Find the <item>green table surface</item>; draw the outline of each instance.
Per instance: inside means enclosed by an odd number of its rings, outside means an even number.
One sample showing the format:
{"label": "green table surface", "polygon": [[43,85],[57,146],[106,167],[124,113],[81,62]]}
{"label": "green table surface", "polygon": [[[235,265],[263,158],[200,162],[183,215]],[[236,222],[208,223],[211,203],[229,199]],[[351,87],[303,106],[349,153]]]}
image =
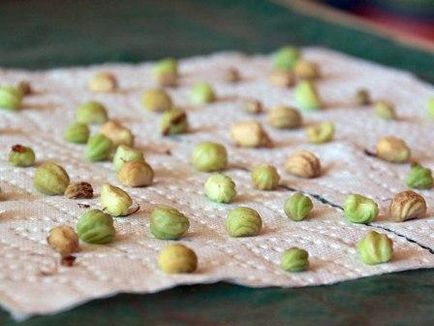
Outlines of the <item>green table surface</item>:
{"label": "green table surface", "polygon": [[[0,67],[13,67],[37,69],[71,65],[82,65],[111,61],[136,62],[168,56],[183,57],[223,50],[240,50],[248,53],[269,52],[284,44],[324,46],[380,63],[409,71],[430,82],[434,82],[433,53],[400,44],[376,34],[309,16],[264,0],[227,0],[213,1],[175,0],[169,1],[131,0],[127,1],[101,0],[53,0],[13,1],[2,0],[0,4]],[[384,275],[345,282],[336,285],[289,289],[254,289],[223,283],[180,287],[155,294],[143,295],[122,294],[111,298],[96,300],[55,316],[35,317],[19,324],[27,326],[72,325],[242,325],[246,324],[271,325],[434,325],[434,270],[420,270]],[[16,325],[7,312],[0,310],[0,326]]]}

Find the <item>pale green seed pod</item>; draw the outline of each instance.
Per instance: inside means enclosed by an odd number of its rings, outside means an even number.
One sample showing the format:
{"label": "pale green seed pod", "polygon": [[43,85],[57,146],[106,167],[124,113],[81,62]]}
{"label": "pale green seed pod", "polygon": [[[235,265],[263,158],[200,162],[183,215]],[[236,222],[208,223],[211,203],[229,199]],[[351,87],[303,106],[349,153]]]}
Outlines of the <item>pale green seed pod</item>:
{"label": "pale green seed pod", "polygon": [[20,108],[22,103],[23,97],[22,93],[15,87],[11,86],[4,86],[0,87],[0,109],[3,109],[9,111],[16,111]]}
{"label": "pale green seed pod", "polygon": [[63,195],[66,189],[70,182],[69,176],[65,170],[59,165],[52,162],[48,162],[43,164],[36,169],[35,174],[33,180],[33,185],[38,191],[47,195]]}
{"label": "pale green seed pod", "polygon": [[176,209],[172,207],[162,205],[154,208],[151,213],[150,220],[150,230],[153,235],[158,239],[165,240],[176,240],[180,238],[188,231],[190,224],[188,218]]}
{"label": "pale green seed pod", "polygon": [[197,268],[198,260],[197,256],[193,250],[181,244],[170,244],[160,251],[158,261],[158,265],[161,270],[166,273],[171,274],[186,273],[190,273],[194,272]]}
{"label": "pale green seed pod", "polygon": [[86,147],[86,151],[85,155],[88,161],[103,161],[108,159],[111,153],[113,148],[113,144],[111,140],[105,136],[101,134],[96,134],[98,135],[91,136],[88,140]]}
{"label": "pale green seed pod", "polygon": [[250,208],[244,207],[238,207],[230,211],[227,217],[225,225],[228,233],[231,237],[245,237],[256,236],[260,233],[262,226],[262,220],[258,212]]}
{"label": "pale green seed pod", "polygon": [[299,59],[294,68],[294,72],[296,76],[300,79],[304,79],[311,80],[319,78],[321,74],[319,65],[315,62],[309,60],[301,59]]}
{"label": "pale green seed pod", "polygon": [[357,194],[352,194],[346,197],[343,207],[345,216],[347,220],[353,223],[367,224],[371,222],[378,216],[379,210],[377,203],[371,199]]}
{"label": "pale green seed pod", "polygon": [[190,96],[191,102],[194,104],[200,105],[208,103],[214,102],[216,98],[214,91],[210,84],[209,84],[205,82],[197,82],[192,88]]}
{"label": "pale green seed pod", "polygon": [[306,80],[302,80],[296,86],[294,94],[296,102],[300,108],[306,111],[315,111],[321,109],[321,100],[317,90],[314,84],[310,81]]}
{"label": "pale green seed pod", "polygon": [[143,187],[151,185],[153,181],[154,173],[152,168],[149,164],[144,161],[130,161],[124,163],[121,167],[117,174],[118,179],[123,185],[131,187]]}
{"label": "pale green seed pod", "polygon": [[284,212],[291,220],[296,221],[300,221],[306,218],[309,214],[313,208],[313,204],[311,199],[301,193],[295,193],[286,200],[284,206]]}
{"label": "pale green seed pod", "polygon": [[215,202],[222,203],[229,203],[235,198],[236,194],[236,186],[233,180],[229,177],[225,175],[221,174],[212,174],[207,180],[205,184],[205,193],[207,197],[211,200]]}
{"label": "pale green seed pod", "polygon": [[335,131],[335,126],[333,122],[329,121],[327,121],[323,122],[317,123],[306,128],[305,131],[309,142],[313,143],[318,144],[329,142],[333,140]]}
{"label": "pale green seed pod", "polygon": [[281,268],[286,271],[291,272],[299,272],[307,270],[309,266],[309,255],[306,250],[295,247],[288,249],[284,251],[281,257]]}
{"label": "pale green seed pod", "polygon": [[292,129],[299,128],[302,124],[302,117],[298,110],[290,107],[284,106],[277,106],[272,108],[269,112],[267,117],[268,123],[272,126],[276,128],[283,129]]}
{"label": "pale green seed pod", "polygon": [[64,139],[70,143],[83,144],[87,143],[90,133],[89,127],[86,124],[78,122],[75,122],[70,125],[67,128],[64,133]]}
{"label": "pale green seed pod", "polygon": [[142,103],[145,109],[149,111],[158,112],[163,112],[172,109],[173,105],[172,100],[168,93],[163,89],[156,88],[158,89],[150,89],[145,91],[142,96]]}
{"label": "pale green seed pod", "polygon": [[276,189],[278,185],[280,180],[280,176],[274,166],[267,164],[263,164],[256,166],[253,170],[251,174],[251,179],[253,184],[256,189],[263,190],[272,190]]}
{"label": "pale green seed pod", "polygon": [[355,101],[357,105],[361,106],[365,106],[371,104],[371,100],[369,91],[367,89],[361,88],[362,89],[358,89],[355,94]]}
{"label": "pale green seed pod", "polygon": [[87,211],[82,215],[80,217],[77,223],[76,228],[77,233],[80,239],[85,242],[95,244],[106,244],[112,242],[115,236],[115,229],[113,225],[113,218],[109,215],[100,210],[96,209],[92,209]]}
{"label": "pale green seed pod", "polygon": [[387,120],[391,120],[396,119],[396,115],[394,106],[391,102],[385,101],[378,101],[375,103],[374,110],[376,115],[381,118]]}
{"label": "pale green seed pod", "polygon": [[103,184],[101,189],[100,202],[102,206],[104,211],[111,215],[116,217],[120,216],[124,216],[128,214],[128,211],[133,202],[130,196],[125,191],[118,187],[108,184]]}
{"label": "pale green seed pod", "polygon": [[272,56],[272,65],[274,69],[279,70],[292,70],[300,58],[301,56],[299,49],[296,48],[291,46],[285,46],[276,51]]}
{"label": "pale green seed pod", "polygon": [[427,208],[425,200],[422,196],[413,191],[404,191],[397,194],[392,200],[389,207],[389,217],[393,220],[397,222],[403,222],[403,221],[417,218],[421,218],[425,216],[427,211]]}
{"label": "pale green seed pod", "polygon": [[432,97],[428,100],[427,109],[429,117],[434,118],[434,97]]}
{"label": "pale green seed pod", "polygon": [[431,169],[427,168],[424,167],[418,164],[413,164],[415,165],[412,165],[411,169],[407,175],[406,179],[406,183],[408,187],[416,189],[431,189],[433,186],[434,181],[433,178]]}
{"label": "pale green seed pod", "polygon": [[384,263],[390,261],[392,257],[393,253],[393,241],[384,234],[381,234],[375,231],[369,231],[365,237],[357,244],[357,248],[361,259],[365,264],[370,265],[374,265]]}
{"label": "pale green seed pod", "polygon": [[377,144],[376,149],[376,153],[378,158],[394,163],[402,163],[406,162],[410,159],[411,153],[410,149],[405,142],[405,141],[399,138],[391,136],[387,136],[380,139]]}
{"label": "pale green seed pod", "polygon": [[187,132],[189,125],[186,112],[180,109],[174,108],[174,109],[164,112],[161,119],[160,124],[160,132],[162,136],[181,134]]}
{"label": "pale green seed pod", "polygon": [[82,104],[77,108],[76,115],[76,120],[81,123],[88,124],[101,124],[107,121],[108,117],[106,109],[104,105],[98,102],[94,101],[90,101]]}
{"label": "pale green seed pod", "polygon": [[135,161],[144,161],[144,156],[142,151],[135,149],[125,145],[120,145],[116,150],[116,151],[113,157],[113,168],[117,173],[126,162]]}
{"label": "pale green seed pod", "polygon": [[192,154],[192,163],[195,168],[200,171],[205,172],[212,172],[222,170],[226,168],[228,159],[227,154],[226,148],[222,145],[217,143],[209,142],[202,142],[194,147]]}
{"label": "pale green seed pod", "polygon": [[116,78],[112,73],[108,72],[99,72],[92,76],[92,77],[89,81],[88,87],[90,91],[95,92],[111,92],[115,91],[118,87],[118,84]]}
{"label": "pale green seed pod", "polygon": [[157,62],[154,66],[152,70],[152,74],[154,78],[160,86],[175,86],[177,82],[178,76],[178,64],[176,59],[172,58],[166,58]]}
{"label": "pale green seed pod", "polygon": [[100,128],[100,133],[104,135],[112,141],[114,147],[116,148],[120,145],[126,145],[132,147],[134,144],[134,136],[131,131],[131,130],[123,126],[118,122],[112,120],[107,122]]}
{"label": "pale green seed pod", "polygon": [[65,256],[77,252],[79,249],[79,238],[74,229],[69,226],[64,225],[53,228],[49,232],[49,236],[47,237],[47,241],[51,248],[58,252],[63,256]]}
{"label": "pale green seed pod", "polygon": [[34,151],[30,147],[19,145],[13,145],[9,154],[8,160],[11,165],[19,167],[27,167],[32,166],[35,162],[36,159]]}

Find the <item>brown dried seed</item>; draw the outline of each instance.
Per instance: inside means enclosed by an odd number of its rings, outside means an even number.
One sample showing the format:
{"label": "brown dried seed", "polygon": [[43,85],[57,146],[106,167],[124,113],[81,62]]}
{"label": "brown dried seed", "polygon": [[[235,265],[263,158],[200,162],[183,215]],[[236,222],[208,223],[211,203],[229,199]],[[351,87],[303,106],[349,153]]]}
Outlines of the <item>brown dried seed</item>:
{"label": "brown dried seed", "polygon": [[426,213],[427,209],[426,203],[424,198],[420,195],[413,191],[404,191],[397,194],[393,199],[390,204],[389,209],[389,214],[392,219],[396,221],[403,221],[411,219],[424,217]]}
{"label": "brown dried seed", "polygon": [[268,135],[259,122],[255,121],[245,121],[233,124],[230,131],[230,135],[234,143],[239,146],[244,147],[272,147],[272,142]]}
{"label": "brown dried seed", "polygon": [[314,178],[320,176],[321,171],[321,167],[320,160],[312,153],[308,151],[304,150],[300,150],[289,157],[288,158],[285,164],[285,170],[289,173],[298,176],[308,178]]}
{"label": "brown dried seed", "polygon": [[79,182],[77,183],[73,183],[68,186],[65,191],[65,197],[69,198],[70,199],[75,199],[92,198],[93,196],[93,190],[92,185],[86,182]]}
{"label": "brown dried seed", "polygon": [[235,83],[239,81],[240,81],[241,77],[239,71],[235,68],[230,68],[226,71],[225,75],[225,79],[226,81],[231,83]]}
{"label": "brown dried seed", "polygon": [[287,71],[275,70],[277,71],[273,71],[269,77],[270,83],[276,86],[283,87],[290,87],[294,85],[295,81],[294,75],[291,71]]}
{"label": "brown dried seed", "polygon": [[49,235],[47,238],[48,243],[54,250],[58,252],[63,256],[65,256],[78,251],[79,247],[79,237],[71,227],[67,226],[59,226],[50,230]]}
{"label": "brown dried seed", "polygon": [[258,114],[262,112],[263,111],[263,107],[261,102],[257,100],[246,100],[244,104],[245,111],[252,114]]}

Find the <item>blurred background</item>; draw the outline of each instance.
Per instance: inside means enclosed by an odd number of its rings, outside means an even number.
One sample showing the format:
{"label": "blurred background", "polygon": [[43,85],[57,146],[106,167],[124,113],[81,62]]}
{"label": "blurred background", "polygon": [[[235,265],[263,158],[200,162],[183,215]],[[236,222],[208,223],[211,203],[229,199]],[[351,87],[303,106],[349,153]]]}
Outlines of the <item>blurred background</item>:
{"label": "blurred background", "polygon": [[434,18],[434,0],[130,0],[126,1],[112,0],[0,0],[0,67],[17,67],[35,69],[106,62],[138,62],[172,56],[177,58],[228,50],[235,50],[250,53],[268,53],[286,44],[298,46],[319,46],[329,48],[362,58],[413,72],[421,78],[434,82]]}
{"label": "blurred background", "polygon": [[419,39],[423,39],[434,43],[434,0],[323,0],[322,2],[327,5],[365,19],[373,23],[388,29],[397,31]]}

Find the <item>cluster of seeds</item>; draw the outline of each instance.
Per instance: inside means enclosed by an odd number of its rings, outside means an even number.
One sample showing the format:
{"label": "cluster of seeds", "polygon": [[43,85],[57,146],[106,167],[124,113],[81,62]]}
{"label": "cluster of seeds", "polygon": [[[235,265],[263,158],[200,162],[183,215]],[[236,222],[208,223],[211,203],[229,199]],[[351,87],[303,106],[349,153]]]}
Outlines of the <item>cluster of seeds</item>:
{"label": "cluster of seeds", "polygon": [[[154,170],[145,159],[143,152],[134,147],[134,136],[130,129],[110,117],[104,105],[94,100],[80,104],[76,111],[75,120],[64,130],[64,141],[85,145],[83,152],[86,161],[95,162],[112,159],[114,171],[120,183],[126,187],[147,187],[153,184]],[[303,117],[299,110],[306,111],[320,111],[324,106],[314,81],[322,76],[317,63],[304,59],[298,49],[285,46],[273,55],[270,82],[278,87],[295,87],[294,96],[298,107],[276,106],[268,109],[267,124],[277,129],[293,129],[303,127]],[[80,216],[74,230],[69,226],[61,225],[51,230],[47,239],[49,245],[63,256],[68,256],[79,250],[79,240],[95,244],[106,244],[114,241],[116,232],[112,217],[124,217],[135,213],[134,202],[128,191],[107,183],[100,188],[100,209],[89,209]],[[165,88],[178,86],[180,77],[177,60],[169,58],[156,63],[152,72],[158,87],[144,92],[141,100],[144,108],[161,116],[159,131],[162,137],[186,133],[190,129],[186,111],[176,106]],[[230,177],[222,173],[228,166],[228,154],[224,145],[212,142],[201,142],[194,147],[191,154],[191,164],[198,172],[211,173],[204,185],[204,193],[210,201],[225,204],[233,202],[237,195],[236,184]],[[45,162],[35,169],[33,180],[34,189],[46,195],[63,195],[69,199],[92,198],[94,191],[91,184],[79,181],[71,183],[68,174],[63,167],[54,162]],[[180,240],[187,234],[190,226],[189,218],[174,207],[156,205],[150,213],[150,232],[156,238],[162,240]],[[225,229],[231,238],[259,236],[263,223],[260,214],[250,207],[237,207],[230,210],[226,218]],[[157,265],[166,273],[190,273],[195,271],[198,265],[198,258],[193,250],[181,244],[172,244],[161,250]],[[259,122],[253,119],[234,123],[227,132],[235,146],[250,148],[273,147],[273,141]],[[392,220],[398,222],[425,216],[427,208],[424,198],[416,192],[409,190],[397,194],[390,203],[387,216]],[[386,235],[371,231],[358,244],[361,260],[370,265],[390,261],[393,251],[393,243]],[[349,194],[343,204],[344,216],[349,222],[367,224],[375,220],[379,213],[379,206],[375,201],[360,194]],[[315,154],[306,150],[299,150],[288,157],[283,168],[286,173],[303,178],[316,178],[321,176],[321,161]],[[410,161],[411,150],[402,139],[387,135],[378,141],[375,157],[393,163],[405,163]],[[273,165],[260,163],[251,170],[252,187],[260,191],[272,191],[278,189],[281,176]],[[283,211],[290,220],[297,222],[306,219],[314,208],[311,198],[302,192],[295,192],[282,205]],[[22,81],[18,86],[0,86],[0,109],[19,110],[24,97],[32,93],[31,84]],[[361,106],[373,105],[373,112],[382,119],[397,119],[393,103],[381,100],[372,103],[368,89],[358,89],[355,96],[355,104]],[[281,268],[286,271],[297,272],[309,269],[308,251],[294,247],[284,251],[281,260]],[[333,141],[336,127],[332,121],[323,121],[304,128],[308,143],[320,144]],[[433,185],[432,170],[413,162],[406,181],[408,187],[416,189],[430,189]],[[100,72],[92,77],[88,85],[90,92],[115,92],[119,87],[116,76],[107,72]],[[36,157],[32,149],[23,145],[13,145],[9,154],[10,165],[17,167],[28,167],[35,165]],[[204,105],[218,99],[211,85],[205,82],[193,84],[190,95],[191,102],[195,105]],[[259,114],[265,111],[262,103],[254,99],[247,99],[245,105],[246,113]],[[243,77],[238,70],[231,68],[225,73],[225,80],[229,83],[239,83]],[[434,117],[434,99],[429,100],[428,113]],[[101,125],[99,132],[91,135],[89,125]]]}

